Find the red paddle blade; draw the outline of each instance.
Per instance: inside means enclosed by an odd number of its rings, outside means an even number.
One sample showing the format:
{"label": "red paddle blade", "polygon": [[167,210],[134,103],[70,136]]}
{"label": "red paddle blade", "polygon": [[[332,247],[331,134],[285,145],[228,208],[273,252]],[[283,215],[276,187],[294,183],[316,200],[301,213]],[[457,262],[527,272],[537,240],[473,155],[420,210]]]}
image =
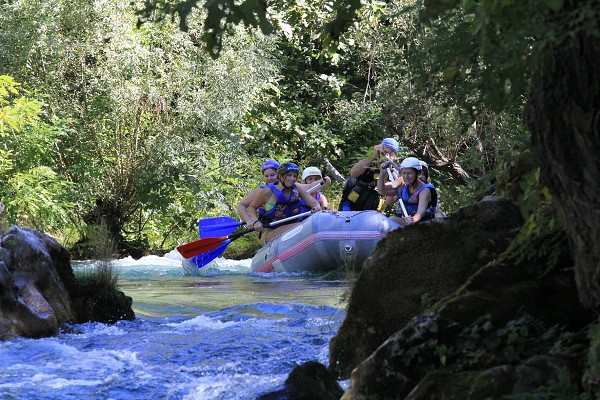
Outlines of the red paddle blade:
{"label": "red paddle blade", "polygon": [[201,239],[181,245],[177,247],[178,252],[185,258],[188,259],[197,255],[208,252],[217,248],[221,244],[229,238],[226,237],[220,237],[216,238],[207,238]]}

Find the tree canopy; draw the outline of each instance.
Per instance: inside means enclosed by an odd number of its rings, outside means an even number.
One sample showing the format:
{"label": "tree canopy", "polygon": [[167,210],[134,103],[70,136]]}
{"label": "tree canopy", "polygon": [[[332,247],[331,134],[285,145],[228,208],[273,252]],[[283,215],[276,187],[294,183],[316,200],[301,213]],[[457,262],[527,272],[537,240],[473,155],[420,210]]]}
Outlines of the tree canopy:
{"label": "tree canopy", "polygon": [[[478,197],[514,187],[505,168],[514,167],[521,151],[529,146],[529,134],[522,119],[532,67],[543,58],[543,50],[557,39],[553,29],[568,20],[573,27],[591,30],[596,8],[575,8],[560,17],[553,15],[569,5],[560,1],[509,2],[379,1],[268,2],[258,1],[152,1],[144,3],[22,0],[3,5],[1,15],[0,65],[10,83],[4,97],[23,123],[15,125],[3,114],[5,144],[2,168],[11,178],[31,187],[21,171],[40,171],[57,183],[39,209],[57,218],[45,228],[73,239],[87,236],[89,227],[104,223],[115,238],[133,248],[169,248],[196,235],[195,220],[207,216],[234,215],[236,201],[257,184],[260,162],[266,158],[295,161],[302,166],[316,165],[340,180],[328,192],[335,205],[342,181],[353,163],[383,138],[392,135],[401,141],[400,157],[416,155],[430,164],[443,207],[449,211]],[[11,199],[25,198],[3,184],[0,192],[8,207],[7,218],[20,224],[29,221]],[[14,108],[16,87],[33,109]],[[24,131],[38,132],[35,140],[20,143],[18,137]],[[17,166],[8,154],[22,155],[24,165]],[[53,218],[34,217],[41,228]],[[538,191],[538,174],[527,177]]]}

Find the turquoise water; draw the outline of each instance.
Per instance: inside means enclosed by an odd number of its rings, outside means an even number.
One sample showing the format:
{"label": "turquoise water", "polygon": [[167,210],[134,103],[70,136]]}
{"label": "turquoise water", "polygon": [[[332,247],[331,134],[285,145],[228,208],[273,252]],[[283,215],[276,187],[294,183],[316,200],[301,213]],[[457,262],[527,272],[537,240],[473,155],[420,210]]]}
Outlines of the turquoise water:
{"label": "turquoise water", "polygon": [[[120,289],[133,298],[133,307],[137,318],[133,321],[122,321],[114,325],[90,323],[68,327],[56,337],[40,339],[14,339],[0,343],[0,399],[254,399],[260,394],[280,388],[292,368],[306,361],[316,360],[328,366],[328,342],[339,327],[345,315],[345,299],[351,284],[350,280],[329,280],[322,276],[303,274],[254,274],[250,272],[250,260],[235,261],[219,259],[201,269],[201,276],[184,276],[178,253],[173,252],[163,257],[147,256],[139,260],[125,259],[112,261],[113,270],[118,273]],[[76,274],[94,266],[92,261],[74,264]]]}

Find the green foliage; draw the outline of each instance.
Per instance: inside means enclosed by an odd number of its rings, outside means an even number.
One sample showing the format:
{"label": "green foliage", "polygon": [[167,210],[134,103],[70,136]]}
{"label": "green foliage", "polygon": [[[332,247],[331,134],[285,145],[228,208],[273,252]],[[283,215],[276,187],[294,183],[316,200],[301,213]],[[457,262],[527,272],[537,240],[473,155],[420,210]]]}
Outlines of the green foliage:
{"label": "green foliage", "polygon": [[54,121],[53,126],[43,121],[42,102],[32,97],[12,77],[4,75],[0,77],[0,134],[3,144],[0,154],[0,172],[5,177],[0,184],[0,197],[6,207],[6,217],[11,224],[20,224],[51,232],[60,232],[63,227],[72,222],[73,205],[69,199],[69,194],[72,189],[72,184],[59,175],[52,167],[60,160],[57,148],[65,134],[65,127],[62,121]]}
{"label": "green foliage", "polygon": [[[15,79],[39,91],[7,122],[26,133],[10,151],[0,147],[0,171],[16,168],[21,174],[13,176],[29,185],[26,173],[42,166],[53,170],[51,190],[43,196],[52,204],[54,220],[42,214],[34,219],[67,224],[63,231],[78,230],[82,237],[89,233],[81,221],[91,225],[112,221],[109,231],[120,239],[164,250],[196,237],[196,220],[208,216],[235,215],[235,203],[259,183],[259,164],[267,157],[324,167],[324,155],[344,175],[351,165],[383,137],[393,135],[404,141],[406,153],[433,142],[449,162],[458,162],[473,179],[467,185],[433,167],[432,178],[440,190],[442,206],[447,212],[493,189],[493,178],[486,178],[512,146],[527,136],[519,112],[525,96],[505,100],[502,113],[482,102],[482,86],[490,67],[475,57],[467,62],[460,59],[463,47],[472,51],[478,47],[472,28],[478,17],[465,8],[453,8],[443,19],[424,21],[421,1],[378,2],[374,1],[295,2],[277,1],[267,4],[256,0],[207,2],[203,7],[193,0],[184,2],[156,1],[145,3],[145,11],[126,1],[99,1],[93,4],[80,0],[18,1],[7,3],[0,15],[0,62]],[[19,85],[8,79],[2,86],[10,103],[18,99]],[[340,187],[336,185],[324,189],[333,207],[338,204]],[[31,198],[43,188],[20,189]],[[208,43],[217,59],[206,55],[202,43]],[[241,25],[272,31],[270,37]],[[179,15],[184,31],[168,15]],[[137,16],[145,23],[134,28]],[[339,50],[334,55],[330,50],[334,42]]]}
{"label": "green foliage", "polygon": [[437,301],[436,297],[430,293],[424,293],[421,297],[421,304],[422,308],[426,310],[432,307]]}
{"label": "green foliage", "polygon": [[71,212],[74,204],[67,200],[67,194],[73,186],[64,180],[48,167],[36,167],[26,171],[14,173],[7,181],[3,191],[4,199],[11,221],[22,225],[29,226],[42,231],[59,232],[60,228],[72,222]]}
{"label": "green foliage", "polygon": [[469,327],[464,327],[452,342],[447,342],[442,336],[425,339],[416,345],[400,349],[398,355],[405,367],[417,372],[419,376],[437,370],[456,372],[486,368],[504,364],[516,364],[536,354],[559,353],[574,342],[576,335],[558,326],[546,327],[543,322],[522,311],[512,320],[502,327],[494,327],[490,315],[485,315],[475,321]]}
{"label": "green foliage", "polygon": [[581,30],[588,35],[598,37],[600,33],[597,22],[600,15],[600,5],[595,1],[586,0],[572,3],[561,0],[535,0],[518,2],[489,0],[477,1],[473,0],[465,1],[427,0],[422,16],[424,23],[433,26],[444,24],[448,17],[458,14],[468,15],[468,21],[462,30],[460,45],[452,47],[453,54],[443,65],[450,70],[448,83],[461,85],[467,82],[470,72],[474,69],[479,69],[483,72],[477,82],[482,94],[481,100],[495,110],[501,109],[516,99],[526,96],[530,73],[544,58],[545,51],[553,45],[575,37]]}
{"label": "green foliage", "polygon": [[[87,236],[91,238],[90,243],[93,247],[94,259],[106,262],[103,264],[99,264],[102,266],[111,265],[107,262],[117,256],[116,245],[108,230],[107,226],[104,222],[99,225],[89,227],[91,231],[87,233]],[[102,273],[101,269],[99,269],[100,276],[107,275]]]}
{"label": "green foliage", "polygon": [[[364,6],[362,18],[349,33],[356,46],[345,49],[341,62],[352,63],[354,76],[362,76],[363,95],[380,113],[378,119],[371,119],[379,128],[379,132],[396,135],[407,150],[399,156],[406,156],[421,152],[430,158],[432,180],[439,190],[442,208],[447,211],[452,210],[476,200],[483,187],[489,193],[492,189],[484,176],[496,168],[501,155],[510,151],[516,141],[526,141],[528,137],[522,118],[522,108],[526,97],[517,97],[501,111],[496,111],[483,102],[480,82],[485,71],[485,66],[474,65],[463,80],[449,78],[447,63],[453,59],[455,48],[468,45],[474,47],[469,27],[473,17],[457,10],[430,24],[423,24],[421,3],[416,1],[386,3],[384,7]],[[466,180],[436,167],[436,163],[442,164],[455,162],[471,177]],[[356,135],[349,141],[363,139],[364,135]]]}
{"label": "green foliage", "polygon": [[260,248],[261,246],[259,242],[258,236],[254,234],[245,235],[234,241],[226,248],[224,255],[227,259],[231,259],[238,260],[252,258]]}
{"label": "green foliage", "polygon": [[590,341],[590,345],[587,354],[586,367],[583,379],[585,385],[591,388],[594,396],[598,395],[597,384],[598,378],[600,375],[600,323],[597,322],[591,326],[588,333],[588,337]]}
{"label": "green foliage", "polygon": [[[110,229],[113,234],[119,231],[123,239],[156,247],[173,248],[181,238],[192,236],[195,231],[194,221],[203,215],[230,214],[237,199],[256,182],[256,176],[245,182],[245,155],[236,136],[231,133],[238,122],[256,101],[257,95],[274,70],[268,55],[269,41],[263,37],[251,36],[241,28],[231,30],[229,44],[223,47],[218,60],[213,60],[197,48],[201,32],[198,28],[199,15],[191,15],[189,32],[181,32],[176,25],[165,21],[136,29],[134,12],[127,2],[100,1],[92,7],[87,2],[54,0],[52,7],[43,2],[17,1],[7,5],[0,17],[3,26],[11,29],[1,33],[0,58],[13,74],[45,94],[47,115],[43,118],[57,128],[55,134],[36,137],[26,143],[32,150],[35,144],[51,156],[39,161],[46,166],[56,166],[56,176],[76,184],[68,197],[76,203],[71,223],[80,224],[81,219],[93,225],[102,218],[114,224]],[[25,154],[21,145],[18,159],[31,163],[37,156],[31,150]],[[0,164],[5,171],[10,166],[3,155]],[[87,235],[86,227],[79,226],[80,236]],[[69,121],[67,126],[58,121]]]}
{"label": "green foliage", "polygon": [[520,208],[524,223],[518,235],[511,245],[511,253],[515,264],[526,264],[544,265],[544,270],[536,272],[542,276],[553,270],[563,260],[570,255],[567,243],[566,235],[558,220],[551,195],[548,189],[541,181],[539,164],[535,153],[530,149],[529,145],[523,144],[501,158],[498,168],[489,177],[494,181],[497,194],[513,200]]}
{"label": "green foliage", "polygon": [[[232,31],[235,26],[243,24],[249,27],[259,28],[264,35],[272,33],[276,24],[278,12],[292,9],[296,7],[308,7],[312,2],[282,0],[267,2],[263,0],[247,0],[243,1],[223,0],[210,0],[203,3],[201,7],[206,10],[202,39],[206,46],[209,53],[215,58],[219,56],[223,47],[223,38]],[[328,10],[329,22],[321,22],[315,32],[320,32],[320,38],[325,48],[330,52],[334,52],[337,47],[339,37],[352,23],[362,5],[360,0],[338,0],[331,2],[313,2]],[[186,0],[174,3],[168,0],[150,0],[144,2],[143,7],[137,8],[138,22],[138,27],[149,21],[161,21],[167,16],[174,18],[178,14],[180,30],[187,31],[189,27],[188,17],[193,13],[194,8],[200,8],[198,0]]]}

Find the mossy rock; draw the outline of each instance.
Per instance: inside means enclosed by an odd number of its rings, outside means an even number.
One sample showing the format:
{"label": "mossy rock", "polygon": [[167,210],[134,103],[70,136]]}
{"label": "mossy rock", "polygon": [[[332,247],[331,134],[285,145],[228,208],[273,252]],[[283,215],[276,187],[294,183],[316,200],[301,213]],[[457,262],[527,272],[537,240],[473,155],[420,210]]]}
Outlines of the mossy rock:
{"label": "mossy rock", "polygon": [[517,207],[507,200],[498,199],[493,201],[483,201],[461,209],[443,222],[432,222],[412,225],[391,232],[380,241],[371,258],[366,261],[351,294],[347,316],[330,345],[330,365],[341,378],[347,378],[352,370],[365,359],[391,335],[403,327],[414,317],[424,312],[427,306],[446,297],[461,287],[471,275],[506,250],[516,235],[523,221]]}

